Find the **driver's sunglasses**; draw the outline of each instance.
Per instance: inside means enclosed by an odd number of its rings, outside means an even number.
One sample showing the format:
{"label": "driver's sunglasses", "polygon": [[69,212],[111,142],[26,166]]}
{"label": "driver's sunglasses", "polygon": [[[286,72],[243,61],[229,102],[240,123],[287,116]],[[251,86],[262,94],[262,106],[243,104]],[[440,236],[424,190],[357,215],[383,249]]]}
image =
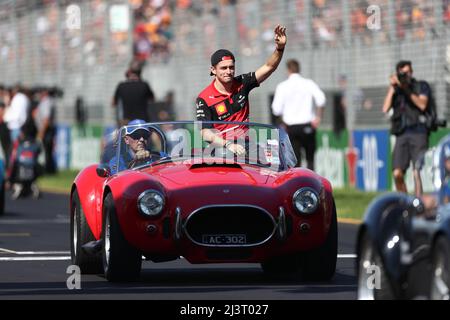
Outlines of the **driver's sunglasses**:
{"label": "driver's sunglasses", "polygon": [[142,132],[137,131],[132,133],[129,135],[132,139],[136,140],[140,140],[141,138],[141,137],[145,139],[143,140],[147,140],[151,134],[146,131],[139,130]]}

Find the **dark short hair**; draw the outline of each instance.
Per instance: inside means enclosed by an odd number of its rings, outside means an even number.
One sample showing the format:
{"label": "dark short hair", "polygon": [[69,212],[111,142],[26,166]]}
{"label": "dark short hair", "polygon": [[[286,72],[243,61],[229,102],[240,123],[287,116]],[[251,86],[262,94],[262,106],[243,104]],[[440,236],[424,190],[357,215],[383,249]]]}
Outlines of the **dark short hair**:
{"label": "dark short hair", "polygon": [[131,62],[128,69],[126,73],[129,74],[134,74],[140,77],[142,70],[142,65],[139,61],[135,61],[135,60]]}
{"label": "dark short hair", "polygon": [[406,66],[410,66],[408,67],[412,68],[412,64],[411,61],[407,60],[401,60],[397,63],[396,68],[397,73],[400,69],[401,69]]}
{"label": "dark short hair", "polygon": [[286,66],[289,71],[295,73],[299,73],[301,68],[300,65],[300,63],[295,59],[290,59],[286,62]]}

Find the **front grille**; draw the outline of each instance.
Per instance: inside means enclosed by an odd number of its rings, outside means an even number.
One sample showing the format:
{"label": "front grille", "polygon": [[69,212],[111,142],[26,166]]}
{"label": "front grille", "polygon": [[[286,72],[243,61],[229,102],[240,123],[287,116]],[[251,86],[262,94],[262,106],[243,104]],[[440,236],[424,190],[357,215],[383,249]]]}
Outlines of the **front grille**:
{"label": "front grille", "polygon": [[251,206],[234,206],[228,205],[224,206],[205,207],[196,211],[189,216],[185,224],[185,230],[187,235],[193,242],[203,246],[226,247],[254,246],[265,242],[273,235],[275,226],[274,220],[270,214],[259,208]]}

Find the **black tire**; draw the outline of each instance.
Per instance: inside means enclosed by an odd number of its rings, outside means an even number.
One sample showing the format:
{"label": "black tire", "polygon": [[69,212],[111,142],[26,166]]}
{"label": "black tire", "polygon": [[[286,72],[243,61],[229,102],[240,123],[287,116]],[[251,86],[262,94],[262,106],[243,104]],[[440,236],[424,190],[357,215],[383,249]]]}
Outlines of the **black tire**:
{"label": "black tire", "polygon": [[323,245],[313,250],[300,254],[300,260],[303,277],[307,280],[320,281],[328,281],[334,276],[336,268],[338,244],[338,232],[336,208],[333,200],[333,209],[330,228],[326,239]]}
{"label": "black tire", "polygon": [[448,240],[444,236],[440,236],[436,241],[434,246],[432,250],[432,278],[430,292],[430,299],[435,300],[449,300],[450,291],[450,250]]}
{"label": "black tire", "polygon": [[110,192],[105,198],[104,203],[102,237],[103,241],[102,248],[102,253],[103,267],[105,278],[109,281],[132,281],[138,279],[141,271],[142,257],[141,253],[129,244],[124,237],[119,224],[113,199]]}
{"label": "black tire", "polygon": [[70,217],[70,226],[71,260],[73,265],[79,266],[82,273],[85,274],[98,274],[102,272],[102,263],[100,255],[88,255],[82,248],[82,246],[87,243],[96,240],[91,231],[80,203],[78,192],[75,190],[72,196],[72,209]]}
{"label": "black tire", "polygon": [[271,277],[279,278],[284,277],[296,277],[300,269],[299,257],[296,253],[295,255],[290,255],[275,257],[271,259],[261,263],[261,266],[265,274]]}
{"label": "black tire", "polygon": [[337,257],[337,220],[335,207],[333,207],[333,214],[330,229],[325,242],[321,247],[308,252],[303,252],[296,254],[272,258],[273,259],[261,263],[261,267],[266,274],[277,277],[285,276],[292,277],[299,277],[303,280],[326,281],[331,279],[335,273]]}
{"label": "black tire", "polygon": [[5,182],[3,181],[0,186],[0,215],[1,217],[4,213],[5,205]]}
{"label": "black tire", "polygon": [[[372,241],[367,232],[364,232],[360,239],[358,258],[357,272],[358,280],[358,289],[357,294],[359,300],[393,300],[395,297],[385,269],[381,259]],[[376,281],[374,277],[375,275],[373,267],[377,267],[379,272],[379,288],[376,288],[374,281]]]}

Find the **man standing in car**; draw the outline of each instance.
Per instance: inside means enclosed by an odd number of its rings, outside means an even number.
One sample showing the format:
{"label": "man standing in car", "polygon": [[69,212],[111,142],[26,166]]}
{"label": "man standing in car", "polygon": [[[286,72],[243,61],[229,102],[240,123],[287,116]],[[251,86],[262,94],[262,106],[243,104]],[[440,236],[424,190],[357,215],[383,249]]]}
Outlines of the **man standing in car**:
{"label": "man standing in car", "polygon": [[[287,40],[285,27],[278,25],[274,31],[274,39],[276,47],[274,51],[265,64],[255,71],[235,77],[235,57],[230,51],[223,49],[217,50],[211,57],[210,75],[214,76],[214,80],[198,95],[196,102],[197,120],[202,121],[224,121],[225,124],[205,125],[202,134],[205,140],[227,149],[234,154],[242,155],[246,152],[244,147],[229,140],[226,140],[224,135],[231,130],[238,130],[239,126],[231,125],[225,123],[234,121],[241,122],[249,122],[249,94],[252,89],[257,87],[271,75],[276,69],[281,61]],[[221,134],[217,134],[210,129],[217,129]]]}

